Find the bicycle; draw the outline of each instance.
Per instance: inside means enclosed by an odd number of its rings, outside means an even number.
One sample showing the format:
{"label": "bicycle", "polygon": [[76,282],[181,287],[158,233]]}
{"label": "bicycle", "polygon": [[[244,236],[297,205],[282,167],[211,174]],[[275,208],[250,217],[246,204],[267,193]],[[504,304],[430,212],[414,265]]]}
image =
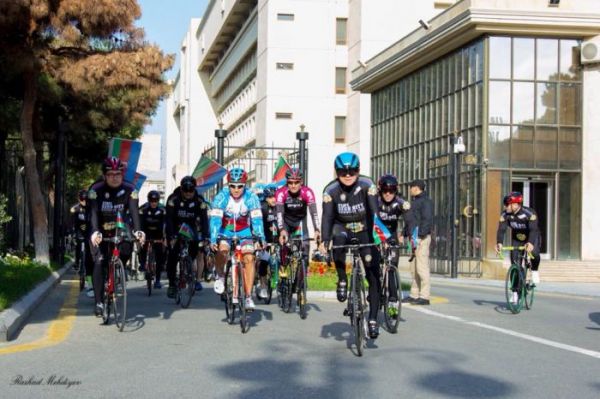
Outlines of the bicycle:
{"label": "bicycle", "polygon": [[117,233],[114,238],[104,239],[102,240],[113,245],[111,253],[111,257],[108,263],[108,267],[107,274],[105,278],[103,302],[103,312],[102,314],[103,324],[107,325],[110,321],[111,307],[117,328],[122,332],[125,324],[127,304],[126,278],[124,266],[120,258],[119,244],[121,243],[121,237]]}
{"label": "bicycle", "polygon": [[[393,261],[396,254],[394,251],[398,251],[402,247],[395,245],[388,245],[381,248],[382,258],[381,264],[382,272],[380,277],[381,281],[381,297],[380,306],[383,310],[384,320],[389,332],[393,333],[397,333],[401,315],[402,292],[400,276],[397,267]],[[391,306],[390,298],[395,298],[397,307]],[[396,288],[392,291],[390,287],[395,285]]]}
{"label": "bicycle", "polygon": [[78,245],[77,250],[79,255],[77,260],[74,266],[75,270],[78,272],[79,278],[79,287],[81,292],[85,288],[86,269],[86,264],[85,259],[86,255],[85,246],[85,239],[81,239],[83,240],[78,240]]}
{"label": "bicycle", "polygon": [[163,240],[147,240],[146,243],[147,247],[146,256],[145,269],[146,267],[145,276],[146,284],[147,286],[148,296],[152,296],[152,289],[154,280],[156,276],[156,259],[153,248],[153,243],[161,243],[162,245]]}
{"label": "bicycle", "polygon": [[278,244],[273,243],[267,245],[265,249],[269,254],[267,273],[266,277],[267,285],[267,297],[261,298],[266,305],[270,304],[272,299],[273,290],[277,288],[278,284],[278,280],[280,260],[280,248]]}
{"label": "bicycle", "polygon": [[366,319],[368,317],[366,296],[365,291],[365,273],[361,257],[359,252],[361,248],[368,247],[372,247],[378,245],[373,243],[365,244],[360,244],[358,238],[352,238],[350,245],[344,245],[332,246],[332,249],[343,249],[352,251],[352,269],[350,285],[348,292],[347,307],[344,311],[344,316],[349,316],[354,338],[354,342],[356,347],[358,356],[363,356],[363,349],[366,345],[368,333],[368,323]]}
{"label": "bicycle", "polygon": [[210,282],[215,280],[216,276],[215,256],[210,248],[210,245],[202,245],[201,250],[205,251],[205,266],[203,272],[203,278],[206,282]]}
{"label": "bicycle", "polygon": [[[278,291],[282,295],[278,296],[280,305],[284,312],[289,313],[293,310],[293,293],[297,294],[296,302],[299,308],[299,312],[301,319],[306,319],[307,315],[307,272],[306,258],[304,255],[304,243],[315,239],[309,238],[295,237],[297,238],[290,238],[286,245],[290,251],[287,264],[283,266],[280,272],[280,287]],[[302,282],[301,285],[297,285],[298,280]]]}
{"label": "bicycle", "polygon": [[139,243],[136,241],[133,242],[131,258],[127,264],[128,266],[127,270],[129,278],[133,281],[140,281],[138,270],[139,270]]}
{"label": "bicycle", "polygon": [[[518,264],[512,263],[507,272],[505,282],[505,295],[507,303],[507,308],[514,314],[520,313],[524,305],[527,310],[532,309],[535,290],[535,285],[532,281],[531,276],[531,260],[534,256],[525,250],[525,246],[507,246],[502,248],[503,251],[519,251],[518,260]],[[516,303],[512,302],[513,292],[517,292],[518,298]],[[503,259],[502,251],[498,254]]]}
{"label": "bicycle", "polygon": [[181,234],[180,235],[180,243],[179,260],[177,266],[177,274],[175,280],[176,293],[175,294],[175,300],[176,304],[180,304],[182,308],[188,308],[191,302],[191,299],[195,292],[195,276],[192,265],[192,259],[189,253],[189,247],[190,239]]}

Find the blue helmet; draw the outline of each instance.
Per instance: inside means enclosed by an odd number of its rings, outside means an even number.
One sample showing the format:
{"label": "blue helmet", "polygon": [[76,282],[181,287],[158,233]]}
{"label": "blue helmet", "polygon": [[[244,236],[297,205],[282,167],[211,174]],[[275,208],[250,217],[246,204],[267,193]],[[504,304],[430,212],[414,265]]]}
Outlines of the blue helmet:
{"label": "blue helmet", "polygon": [[277,187],[270,185],[268,185],[264,187],[263,194],[264,198],[274,197],[275,196],[276,188]]}
{"label": "blue helmet", "polygon": [[227,177],[227,182],[230,183],[241,183],[245,184],[247,182],[248,176],[245,170],[241,168],[237,167],[235,167],[229,170]]}
{"label": "blue helmet", "polygon": [[349,152],[345,152],[338,155],[335,159],[334,163],[334,167],[336,170],[351,169],[360,169],[360,163],[359,158],[356,154]]}

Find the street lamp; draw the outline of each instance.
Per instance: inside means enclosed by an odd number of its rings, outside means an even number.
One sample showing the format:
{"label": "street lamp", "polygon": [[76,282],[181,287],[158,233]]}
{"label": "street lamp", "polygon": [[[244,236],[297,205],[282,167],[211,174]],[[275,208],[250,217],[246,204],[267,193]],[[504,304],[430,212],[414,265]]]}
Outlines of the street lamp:
{"label": "street lamp", "polygon": [[452,211],[451,240],[452,251],[451,256],[451,278],[457,278],[458,259],[457,231],[459,226],[458,213],[459,172],[460,170],[460,155],[464,153],[466,148],[461,135],[452,135],[450,138],[453,150],[452,163],[452,190],[451,207]]}

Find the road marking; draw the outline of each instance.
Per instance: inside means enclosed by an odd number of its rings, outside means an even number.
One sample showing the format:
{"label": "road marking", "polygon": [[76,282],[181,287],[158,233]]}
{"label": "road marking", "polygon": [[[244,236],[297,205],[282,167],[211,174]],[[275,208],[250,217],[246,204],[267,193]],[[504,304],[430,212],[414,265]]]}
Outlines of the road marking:
{"label": "road marking", "polygon": [[[582,294],[574,294],[550,291],[540,291],[536,289],[535,294],[537,296],[560,298],[579,299],[577,300],[592,301],[597,300],[600,298],[597,296]],[[432,282],[432,285],[436,285],[443,288],[447,287],[474,288],[478,289],[498,291],[499,290],[504,290],[504,286],[484,285],[473,285],[457,283],[447,282],[445,281],[441,282]]]}
{"label": "road marking", "polygon": [[27,343],[13,345],[0,348],[0,355],[9,354],[39,349],[56,345],[65,340],[71,332],[76,315],[79,290],[79,281],[71,281],[69,291],[61,309],[57,317],[50,325],[44,337]]}
{"label": "road marking", "polygon": [[600,352],[595,351],[542,338],[491,325],[479,322],[466,320],[460,317],[448,315],[420,307],[412,306],[407,308],[432,316],[438,317],[473,326],[494,331],[503,334],[516,337],[533,342],[544,345],[564,350],[589,356],[595,358],[600,359]]}

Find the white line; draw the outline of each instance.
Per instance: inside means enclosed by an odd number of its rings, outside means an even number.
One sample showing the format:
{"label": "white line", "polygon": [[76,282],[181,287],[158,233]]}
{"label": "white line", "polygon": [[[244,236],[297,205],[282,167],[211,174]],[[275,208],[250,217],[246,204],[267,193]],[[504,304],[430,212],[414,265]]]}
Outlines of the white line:
{"label": "white line", "polygon": [[471,321],[466,320],[460,317],[452,316],[441,313],[420,307],[420,308],[412,306],[407,306],[406,308],[430,315],[454,321],[465,324],[490,330],[527,340],[540,344],[564,350],[589,356],[595,358],[600,359],[600,352],[590,350],[550,340],[529,335],[479,322]]}

